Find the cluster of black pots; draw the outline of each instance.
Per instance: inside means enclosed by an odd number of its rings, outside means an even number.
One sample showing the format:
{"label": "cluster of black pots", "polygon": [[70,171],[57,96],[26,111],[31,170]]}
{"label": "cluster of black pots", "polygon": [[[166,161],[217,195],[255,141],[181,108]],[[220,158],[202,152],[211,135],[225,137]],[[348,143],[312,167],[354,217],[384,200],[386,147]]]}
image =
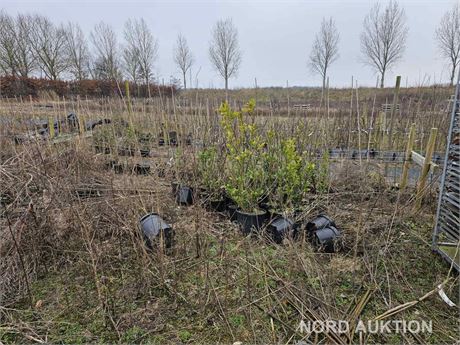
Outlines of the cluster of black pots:
{"label": "cluster of black pots", "polygon": [[[276,243],[281,244],[284,238],[289,238],[293,239],[297,238],[302,224],[282,215],[282,214],[270,212],[266,200],[261,200],[260,204],[261,208],[256,212],[245,212],[241,210],[233,203],[231,199],[223,195],[216,196],[203,191],[199,194],[205,207],[209,210],[222,213],[226,212],[231,221],[238,224],[243,234],[246,235],[257,232],[266,226],[267,232],[271,239]],[[326,252],[334,252],[336,241],[340,236],[340,232],[333,221],[325,215],[320,215],[306,224],[307,238],[317,247]],[[172,182],[172,192],[176,199],[176,202],[180,205],[192,205],[194,201],[194,194],[192,188],[181,184],[177,182]]]}
{"label": "cluster of black pots", "polygon": [[[136,149],[131,147],[120,147],[117,149],[118,155],[123,156],[135,156]],[[96,145],[98,144],[94,145],[94,149],[96,153],[110,154],[113,151],[110,147],[102,145]],[[140,151],[141,158],[142,157],[149,157],[150,155],[150,149],[146,148],[138,150]]]}
{"label": "cluster of black pots", "polygon": [[138,175],[148,175],[150,172],[151,171],[150,164],[146,163],[138,163],[134,165],[133,171]]}
{"label": "cluster of black pots", "polygon": [[111,152],[111,148],[106,146],[100,145],[94,145],[95,152],[98,153],[110,154]]}
{"label": "cluster of black pots", "polygon": [[337,228],[335,222],[328,217],[324,215],[320,215],[308,223],[307,224],[306,229],[308,238],[318,247],[320,247],[323,251],[328,252],[335,252],[335,245],[337,240],[341,234]]}
{"label": "cluster of black pots", "polygon": [[118,148],[118,155],[123,156],[134,156],[135,154],[135,149],[130,147],[122,147]]}
{"label": "cluster of black pots", "polygon": [[124,169],[124,168],[123,164],[115,160],[112,160],[108,162],[107,161],[106,166],[107,168],[115,171],[115,173],[119,174],[123,173]]}
{"label": "cluster of black pots", "polygon": [[79,198],[83,199],[87,198],[98,197],[102,196],[101,191],[97,189],[93,188],[77,188],[75,191],[75,195]]}

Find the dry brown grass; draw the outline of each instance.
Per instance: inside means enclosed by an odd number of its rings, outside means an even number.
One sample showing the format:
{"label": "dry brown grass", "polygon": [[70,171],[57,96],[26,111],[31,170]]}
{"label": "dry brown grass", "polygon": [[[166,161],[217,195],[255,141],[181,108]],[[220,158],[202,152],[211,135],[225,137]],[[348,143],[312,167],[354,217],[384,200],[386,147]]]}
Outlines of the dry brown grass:
{"label": "dry brown grass", "polygon": [[[431,252],[430,245],[436,197],[429,194],[421,211],[413,212],[413,191],[400,192],[387,184],[378,171],[366,163],[344,161],[336,164],[331,193],[320,195],[312,194],[303,204],[302,219],[310,219],[321,212],[327,213],[344,232],[340,250],[333,254],[319,253],[304,239],[275,245],[262,235],[245,238],[227,218],[207,211],[198,203],[190,207],[178,207],[170,192],[170,184],[174,178],[174,167],[168,164],[177,153],[177,148],[152,146],[152,158],[117,157],[126,164],[149,159],[154,165],[151,175],[116,174],[104,167],[110,156],[92,153],[91,139],[75,138],[65,143],[53,145],[39,141],[16,146],[2,136],[1,191],[9,200],[2,208],[0,242],[0,339],[4,343],[43,342],[207,343],[284,343],[302,340],[313,343],[355,343],[359,338],[332,334],[319,336],[300,334],[296,329],[301,320],[351,319],[357,316],[369,320],[400,304],[419,298],[449,278],[449,266]],[[433,320],[433,334],[405,334],[373,335],[366,340],[370,343],[424,343],[455,342],[457,335],[456,310],[449,308],[437,295],[433,295],[396,316],[410,320]],[[132,120],[146,131],[158,132],[161,122],[183,133],[191,131],[198,142],[218,139],[217,120],[200,107],[183,118],[180,112],[155,111],[140,107]],[[138,221],[141,216],[151,211],[160,213],[176,230],[176,243],[172,250],[147,252],[139,233]],[[115,118],[121,116],[128,119],[122,103],[111,102],[99,104],[92,102],[73,106],[86,116]],[[31,108],[36,116],[48,115],[48,110],[10,102],[3,106],[14,117],[26,116]],[[89,185],[101,191],[99,197],[77,198],[75,188]],[[197,147],[180,148],[192,174]],[[446,283],[445,291],[458,304],[458,277]],[[52,112],[63,114],[70,106],[61,102]],[[297,122],[289,120],[284,130],[289,136]],[[164,177],[158,177],[157,167],[166,168]],[[276,118],[271,118],[266,126],[279,124]],[[1,130],[13,131],[19,127],[12,126]],[[330,134],[334,128],[325,125]]]}

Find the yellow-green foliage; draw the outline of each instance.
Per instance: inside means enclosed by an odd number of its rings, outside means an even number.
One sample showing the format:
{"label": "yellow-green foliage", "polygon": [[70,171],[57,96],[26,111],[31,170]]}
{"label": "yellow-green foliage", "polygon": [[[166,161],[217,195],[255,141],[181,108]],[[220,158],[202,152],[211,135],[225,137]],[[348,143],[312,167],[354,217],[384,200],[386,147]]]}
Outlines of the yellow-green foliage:
{"label": "yellow-green foliage", "polygon": [[240,208],[246,211],[254,211],[258,206],[258,201],[264,193],[265,189],[266,176],[263,163],[263,150],[265,144],[254,123],[249,123],[246,119],[252,116],[255,108],[255,100],[250,100],[243,108],[241,112],[232,110],[226,101],[220,108],[220,112],[222,116],[221,124],[224,130],[227,152],[226,164],[227,174],[227,178],[226,189],[231,198],[235,201]]}

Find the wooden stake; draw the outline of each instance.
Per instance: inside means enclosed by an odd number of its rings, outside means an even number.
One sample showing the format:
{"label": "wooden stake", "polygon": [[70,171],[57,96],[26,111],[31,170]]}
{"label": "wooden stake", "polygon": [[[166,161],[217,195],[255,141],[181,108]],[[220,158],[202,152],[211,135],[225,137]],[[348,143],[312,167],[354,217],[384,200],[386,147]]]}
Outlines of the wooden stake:
{"label": "wooden stake", "polygon": [[403,170],[400,185],[400,189],[402,190],[407,186],[409,167],[410,169],[410,164],[415,137],[415,124],[414,122],[411,126],[409,134],[408,139],[403,166]]}
{"label": "wooden stake", "polygon": [[432,128],[431,130],[429,139],[426,148],[424,165],[423,165],[421,173],[418,184],[416,198],[416,209],[420,208],[425,190],[426,183],[432,162],[431,161],[433,155],[436,139],[438,128]]}

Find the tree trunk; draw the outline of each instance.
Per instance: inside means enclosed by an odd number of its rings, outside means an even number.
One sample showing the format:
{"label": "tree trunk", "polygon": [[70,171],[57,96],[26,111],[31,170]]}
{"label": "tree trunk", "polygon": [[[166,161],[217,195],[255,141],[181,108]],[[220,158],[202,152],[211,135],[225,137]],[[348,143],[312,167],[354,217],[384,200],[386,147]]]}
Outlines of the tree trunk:
{"label": "tree trunk", "polygon": [[455,63],[453,63],[451,74],[450,81],[450,86],[453,86],[454,82],[455,75],[455,71],[456,67]]}
{"label": "tree trunk", "polygon": [[185,91],[187,87],[186,86],[186,73],[184,70],[183,75],[184,89]]}
{"label": "tree trunk", "polygon": [[225,90],[226,100],[228,103],[228,76],[226,76],[225,79]]}
{"label": "tree trunk", "polygon": [[384,84],[385,72],[385,68],[381,73],[380,88],[384,88]]}
{"label": "tree trunk", "polygon": [[326,86],[326,74],[325,72],[322,76],[322,89],[324,90]]}

